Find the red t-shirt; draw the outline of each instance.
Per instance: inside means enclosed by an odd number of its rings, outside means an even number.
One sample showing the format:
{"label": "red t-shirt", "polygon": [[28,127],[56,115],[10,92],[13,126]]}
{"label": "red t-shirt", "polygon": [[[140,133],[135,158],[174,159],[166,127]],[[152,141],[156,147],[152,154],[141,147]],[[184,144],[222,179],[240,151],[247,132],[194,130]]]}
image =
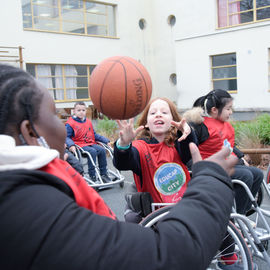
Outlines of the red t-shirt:
{"label": "red t-shirt", "polygon": [[86,119],[86,121],[82,123],[78,122],[71,117],[67,120],[66,124],[69,124],[72,128],[74,132],[74,137],[71,138],[75,144],[81,147],[87,146],[88,145],[92,145],[96,143],[95,138],[94,131],[92,123],[89,119]]}
{"label": "red t-shirt", "polygon": [[205,117],[203,122],[206,126],[208,130],[209,136],[209,138],[198,146],[202,157],[204,159],[214,154],[223,148],[224,140],[228,140],[232,148],[234,147],[235,134],[234,129],[230,123],[229,122],[225,122],[209,117]]}
{"label": "red t-shirt", "polygon": [[141,187],[140,177],[136,174],[134,174],[135,183],[139,192],[149,192],[156,203],[175,203],[181,199],[186,189],[187,184],[190,179],[189,173],[186,167],[181,160],[179,154],[175,148],[167,146],[164,142],[156,144],[148,144],[142,140],[137,140],[131,144],[139,151],[143,183]]}

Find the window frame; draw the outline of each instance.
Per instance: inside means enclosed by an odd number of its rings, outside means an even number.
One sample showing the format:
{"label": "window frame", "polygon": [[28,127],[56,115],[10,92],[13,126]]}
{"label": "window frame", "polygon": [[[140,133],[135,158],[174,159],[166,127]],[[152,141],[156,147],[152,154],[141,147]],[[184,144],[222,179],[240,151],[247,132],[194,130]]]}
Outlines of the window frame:
{"label": "window frame", "polygon": [[[218,54],[212,55],[210,56],[211,74],[211,81],[212,89],[215,89],[214,84],[214,82],[219,81],[223,81],[236,80],[236,86],[237,84],[237,56],[236,52],[230,52],[228,53]],[[218,56],[227,55],[231,55],[229,54],[234,54],[236,59],[236,63],[235,64],[223,65],[217,66],[213,66],[213,57]],[[220,78],[217,79],[213,78],[213,70],[216,69],[228,68],[231,67],[235,67],[236,71],[236,77],[232,77]],[[237,93],[238,91],[238,87],[237,85],[237,89],[232,90],[224,89],[225,90],[229,93]]]}
{"label": "window frame", "polygon": [[[55,0],[57,4],[55,5],[42,4],[38,3],[33,3],[33,0],[29,0],[30,7],[31,13],[25,13],[22,5],[23,29],[26,31],[30,31],[45,32],[63,34],[75,35],[84,36],[101,37],[110,38],[117,38],[116,25],[116,12],[115,10],[117,6],[116,4],[107,3],[95,1],[86,0],[82,0],[83,4],[80,11],[82,12],[83,20],[68,19],[64,19],[62,10],[70,10],[70,12],[77,12],[80,10],[68,8],[63,8],[61,5],[61,0]],[[58,13],[56,19],[50,16],[46,17],[40,15],[36,16],[34,13],[34,7],[47,8],[54,8],[58,9]],[[56,27],[58,27],[58,30],[52,30],[48,29],[36,28],[35,20],[36,18],[42,21],[42,20],[54,22],[56,23]],[[80,33],[64,31],[63,30],[64,23],[68,23],[81,24],[84,31],[83,33]],[[93,3],[99,5],[104,5],[106,12],[104,13],[96,11],[97,12],[89,12],[86,8],[86,2]],[[106,24],[99,24],[92,21],[87,21],[87,14],[92,14],[105,16]],[[108,34],[88,34],[88,27],[92,25],[97,27],[101,26],[105,26],[105,32]],[[29,17],[29,20],[31,20],[31,27],[25,27],[25,17]],[[108,10],[108,6],[112,8],[111,17]],[[110,35],[110,30],[115,34]],[[111,25],[109,21],[113,21]],[[73,30],[78,30],[78,28]]]}
{"label": "window frame", "polygon": [[[26,63],[25,68],[28,73],[27,66],[30,65],[34,68],[34,73],[36,74],[29,73],[32,75],[50,92],[50,91],[54,91],[53,95],[51,94],[53,98],[55,103],[67,103],[81,101],[91,101],[90,95],[88,90],[88,92],[88,98],[84,98],[68,99],[67,96],[67,91],[71,89],[77,90],[76,91],[76,97],[78,93],[77,91],[79,90],[88,89],[90,78],[93,71],[96,65],[76,64],[71,64],[45,63],[47,64],[41,63]],[[62,74],[58,75],[40,75],[37,70],[38,66],[42,66],[60,66],[62,71]],[[86,67],[86,75],[66,75],[65,72],[65,67],[68,66],[81,66]],[[53,83],[51,81],[52,87],[48,87],[42,83],[39,79],[43,79],[46,78],[54,78],[54,79],[58,78],[62,79],[63,86],[61,88],[53,87]],[[68,78],[87,78],[87,85],[83,86],[69,87],[67,87],[67,82],[66,84]],[[63,90],[64,99],[55,99],[57,90]]]}
{"label": "window frame", "polygon": [[[269,16],[269,18],[261,19],[257,19],[257,12],[261,10],[268,9],[269,9],[269,14],[270,14],[270,4],[262,7],[257,7],[257,0],[253,0],[253,7],[252,9],[244,10],[243,11],[239,10],[240,11],[230,13],[228,12],[230,3],[231,4],[236,4],[241,2],[243,0],[217,0],[217,29],[224,29],[238,26],[250,24],[259,22],[268,21],[270,20],[270,15]],[[247,22],[240,23],[230,24],[230,16],[241,16],[241,14],[244,14],[249,12],[253,12],[253,18],[251,21]],[[220,4],[219,6],[220,1],[226,1],[226,18],[227,18],[225,26],[219,26],[220,24],[219,20],[220,18]]]}

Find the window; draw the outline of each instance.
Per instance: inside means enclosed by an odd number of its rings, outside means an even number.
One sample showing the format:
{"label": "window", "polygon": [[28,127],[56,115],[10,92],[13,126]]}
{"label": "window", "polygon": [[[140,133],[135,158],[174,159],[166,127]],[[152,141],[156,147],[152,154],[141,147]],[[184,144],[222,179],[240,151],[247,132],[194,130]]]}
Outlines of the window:
{"label": "window", "polygon": [[220,28],[249,23],[265,20],[270,20],[270,0],[218,0],[218,27]]}
{"label": "window", "polygon": [[54,99],[57,102],[61,101],[62,102],[82,100],[89,100],[88,85],[89,81],[88,80],[95,66],[77,65],[62,65],[32,64],[26,64],[26,70],[40,82],[43,86],[47,88]]}
{"label": "window", "polygon": [[216,55],[211,57],[212,67],[212,75],[213,89],[221,89],[226,90],[230,92],[236,92],[237,90],[237,81],[236,60],[236,54],[234,53],[229,53],[231,54]]}
{"label": "window", "polygon": [[114,12],[115,6],[113,5],[106,4],[83,0],[22,0],[23,26],[25,30],[41,30],[51,32],[69,33],[85,35],[106,36],[116,37],[115,28],[115,18]]}

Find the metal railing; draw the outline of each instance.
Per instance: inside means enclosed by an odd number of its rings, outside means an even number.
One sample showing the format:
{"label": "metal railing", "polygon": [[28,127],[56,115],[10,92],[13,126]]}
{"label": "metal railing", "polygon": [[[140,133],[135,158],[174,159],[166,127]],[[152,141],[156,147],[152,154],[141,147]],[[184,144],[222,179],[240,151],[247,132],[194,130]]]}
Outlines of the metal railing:
{"label": "metal railing", "polygon": [[23,48],[22,46],[14,47],[10,47],[0,46],[0,62],[17,63],[19,63],[20,68],[23,68],[23,59],[22,52]]}

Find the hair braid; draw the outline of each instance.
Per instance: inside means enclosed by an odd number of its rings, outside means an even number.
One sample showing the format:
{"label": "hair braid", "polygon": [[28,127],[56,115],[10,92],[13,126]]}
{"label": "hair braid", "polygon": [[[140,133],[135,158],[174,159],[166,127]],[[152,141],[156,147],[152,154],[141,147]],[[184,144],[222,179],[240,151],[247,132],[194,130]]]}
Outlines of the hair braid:
{"label": "hair braid", "polygon": [[16,128],[19,132],[20,123],[27,118],[33,127],[33,121],[38,118],[39,105],[41,101],[42,95],[40,95],[40,92],[34,78],[29,74],[22,70],[11,66],[5,65],[0,65],[0,134],[7,134],[12,135]]}

